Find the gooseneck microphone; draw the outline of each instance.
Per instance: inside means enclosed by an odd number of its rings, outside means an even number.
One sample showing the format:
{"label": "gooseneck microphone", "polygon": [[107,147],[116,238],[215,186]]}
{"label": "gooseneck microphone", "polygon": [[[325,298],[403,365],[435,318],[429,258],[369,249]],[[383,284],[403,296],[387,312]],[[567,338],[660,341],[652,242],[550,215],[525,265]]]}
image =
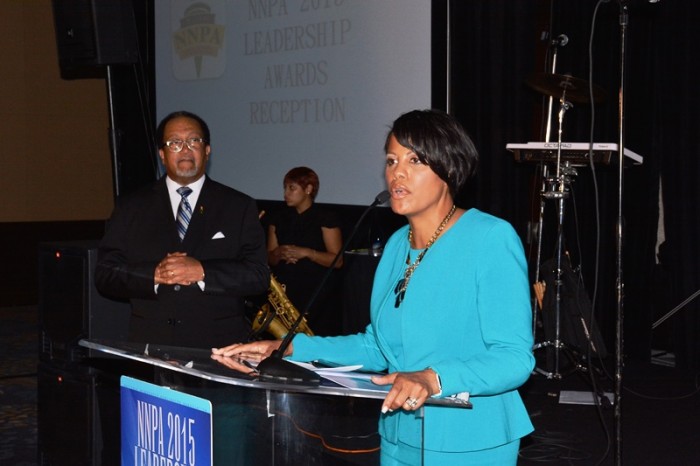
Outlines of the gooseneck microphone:
{"label": "gooseneck microphone", "polygon": [[378,194],[372,203],[365,210],[355,224],[353,229],[337,254],[305,307],[304,312],[300,313],[277,349],[267,358],[261,361],[257,366],[257,370],[261,379],[286,383],[310,385],[318,385],[321,377],[313,371],[304,368],[284,359],[284,354],[291,342],[300,324],[309,312],[333,271],[335,266],[356,233],[360,225],[368,213],[377,206],[386,203],[390,197],[390,193],[385,190]]}

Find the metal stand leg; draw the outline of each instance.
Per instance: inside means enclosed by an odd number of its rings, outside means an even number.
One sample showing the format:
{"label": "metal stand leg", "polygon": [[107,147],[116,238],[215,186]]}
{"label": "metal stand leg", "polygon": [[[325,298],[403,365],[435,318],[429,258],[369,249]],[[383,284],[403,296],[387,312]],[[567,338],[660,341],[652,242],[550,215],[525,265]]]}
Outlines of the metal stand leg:
{"label": "metal stand leg", "polygon": [[563,273],[562,264],[563,252],[563,243],[564,235],[563,231],[565,207],[564,203],[565,199],[568,195],[568,183],[560,182],[559,189],[543,193],[543,199],[552,199],[556,200],[557,210],[557,235],[556,239],[554,293],[555,294],[554,307],[554,340],[535,345],[535,349],[546,347],[551,347],[553,360],[553,365],[550,372],[544,373],[548,378],[561,378],[560,367],[560,353],[563,347],[561,339],[561,312]]}
{"label": "metal stand leg", "polygon": [[[542,195],[546,190],[546,186],[545,181],[548,175],[548,166],[545,164],[542,165],[542,183],[540,204],[538,224],[536,232],[537,236],[537,245],[535,261],[535,266],[534,283],[540,283],[540,271],[542,255],[543,233],[543,229],[545,206],[545,199]],[[536,334],[538,318],[538,305],[540,300],[536,297],[531,304],[533,305],[532,312],[532,326],[533,338],[536,339]]]}

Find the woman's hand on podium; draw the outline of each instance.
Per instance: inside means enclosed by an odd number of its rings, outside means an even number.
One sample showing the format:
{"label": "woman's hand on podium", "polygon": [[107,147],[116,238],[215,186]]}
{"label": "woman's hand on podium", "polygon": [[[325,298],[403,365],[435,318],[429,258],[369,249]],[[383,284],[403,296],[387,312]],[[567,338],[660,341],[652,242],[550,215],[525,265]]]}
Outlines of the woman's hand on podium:
{"label": "woman's hand on podium", "polygon": [[[250,343],[237,343],[221,348],[212,348],[212,358],[219,361],[219,358],[226,358],[243,359],[251,361],[260,361],[270,356],[276,350],[280,347],[282,340],[264,340]],[[284,356],[293,354],[293,344],[289,344]]]}
{"label": "woman's hand on podium", "polygon": [[212,359],[227,367],[236,371],[244,374],[253,376],[257,374],[257,370],[255,366],[245,359],[241,359],[237,357],[227,357],[215,355],[212,355]]}
{"label": "woman's hand on podium", "polygon": [[436,372],[429,368],[424,370],[413,372],[396,372],[379,377],[379,376],[372,377],[372,382],[378,385],[386,385],[391,384],[392,386],[383,403],[382,408],[382,413],[388,412],[401,408],[405,410],[410,411],[419,409],[430,396],[439,394],[441,392],[437,378]]}

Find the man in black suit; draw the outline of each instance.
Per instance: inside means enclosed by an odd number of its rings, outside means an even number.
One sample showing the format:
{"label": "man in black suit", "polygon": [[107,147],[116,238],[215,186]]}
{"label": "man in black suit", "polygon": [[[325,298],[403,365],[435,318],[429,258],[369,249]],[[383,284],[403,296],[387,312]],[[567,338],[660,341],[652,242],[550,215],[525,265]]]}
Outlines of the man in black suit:
{"label": "man in black suit", "polygon": [[[129,340],[169,345],[204,348],[219,347],[234,341],[244,341],[251,329],[244,315],[244,297],[264,293],[269,287],[270,279],[263,232],[254,200],[245,194],[216,182],[204,175],[211,150],[209,127],[198,115],[181,111],[166,116],[158,127],[159,155],[168,175],[151,185],[119,201],[110,219],[106,233],[99,247],[95,279],[98,290],[108,296],[130,299],[132,310],[129,329]],[[182,196],[177,191],[182,186],[193,190],[186,197],[190,205],[189,226],[181,226],[184,237],[180,239],[176,218]]]}

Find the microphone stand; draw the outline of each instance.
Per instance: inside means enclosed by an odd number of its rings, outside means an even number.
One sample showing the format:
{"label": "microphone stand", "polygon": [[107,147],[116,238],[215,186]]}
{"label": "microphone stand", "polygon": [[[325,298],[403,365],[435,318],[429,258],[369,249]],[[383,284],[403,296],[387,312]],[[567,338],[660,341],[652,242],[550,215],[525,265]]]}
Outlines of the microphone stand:
{"label": "microphone stand", "polygon": [[615,433],[615,464],[619,466],[622,462],[622,391],[623,385],[622,381],[623,375],[623,320],[624,316],[623,309],[624,292],[623,269],[623,202],[624,158],[624,137],[625,133],[624,122],[625,69],[626,43],[627,38],[626,34],[629,18],[627,0],[621,0],[619,21],[620,25],[620,87],[618,95],[619,101],[618,111],[619,115],[618,127],[619,131],[618,152],[618,213],[616,229],[616,316],[615,343],[616,348],[615,361],[614,417]]}
{"label": "microphone stand", "polygon": [[372,204],[368,206],[362,214],[340,250],[335,257],[307,304],[303,313],[300,314],[291,327],[277,350],[273,351],[269,357],[261,361],[257,366],[260,378],[295,384],[316,385],[320,384],[320,376],[313,371],[302,367],[284,359],[284,354],[296,333],[297,329],[312,307],[333,271],[335,266],[356,233],[363,220],[370,211],[378,205],[383,204],[390,198],[390,193],[385,190],[378,194]]}

